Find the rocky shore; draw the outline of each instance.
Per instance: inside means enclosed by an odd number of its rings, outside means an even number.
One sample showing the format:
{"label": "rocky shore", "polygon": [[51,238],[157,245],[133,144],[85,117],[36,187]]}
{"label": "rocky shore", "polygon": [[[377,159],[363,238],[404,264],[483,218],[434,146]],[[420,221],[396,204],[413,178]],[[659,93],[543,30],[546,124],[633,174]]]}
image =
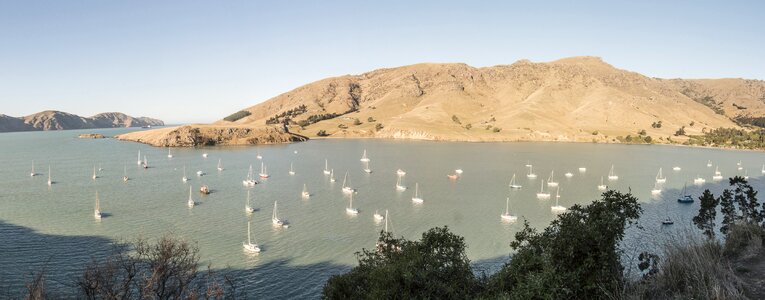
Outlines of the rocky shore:
{"label": "rocky shore", "polygon": [[246,145],[287,143],[308,140],[304,136],[293,134],[277,128],[271,127],[250,127],[203,125],[186,125],[184,126],[165,128],[143,131],[138,131],[114,136],[118,140],[138,142],[160,147],[189,147],[223,145]]}

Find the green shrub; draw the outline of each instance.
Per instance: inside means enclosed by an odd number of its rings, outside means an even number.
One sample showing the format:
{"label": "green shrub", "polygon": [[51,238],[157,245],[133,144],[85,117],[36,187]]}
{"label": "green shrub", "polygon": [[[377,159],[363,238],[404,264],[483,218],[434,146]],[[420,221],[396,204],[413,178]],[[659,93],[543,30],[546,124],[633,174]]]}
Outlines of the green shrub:
{"label": "green shrub", "polygon": [[324,130],[319,130],[316,135],[322,137],[329,136],[329,134]]}
{"label": "green shrub", "polygon": [[362,124],[362,122],[357,118],[355,118],[353,122],[353,125],[357,126]]}
{"label": "green shrub", "polygon": [[379,131],[385,127],[380,123],[377,123],[375,126],[375,130],[378,131]]}
{"label": "green shrub", "polygon": [[460,120],[459,119],[456,115],[453,115],[452,118],[451,118],[454,123],[461,124]]}
{"label": "green shrub", "polygon": [[369,116],[367,120],[369,123],[376,122],[376,121],[373,117]]}
{"label": "green shrub", "polygon": [[237,112],[232,114],[224,118],[224,120],[231,122],[233,122],[245,117],[251,115],[251,112],[247,111],[239,111]]}
{"label": "green shrub", "polygon": [[497,133],[501,131],[503,129],[496,127],[495,127],[491,130],[495,133]]}

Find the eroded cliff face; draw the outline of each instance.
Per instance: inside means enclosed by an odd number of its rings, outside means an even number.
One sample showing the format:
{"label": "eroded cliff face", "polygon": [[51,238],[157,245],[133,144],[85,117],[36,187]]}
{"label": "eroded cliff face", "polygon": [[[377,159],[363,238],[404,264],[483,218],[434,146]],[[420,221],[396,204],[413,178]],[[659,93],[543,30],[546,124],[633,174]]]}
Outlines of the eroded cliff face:
{"label": "eroded cliff face", "polygon": [[306,140],[306,138],[301,136],[289,133],[273,127],[226,127],[206,125],[187,125],[185,126],[133,132],[116,136],[114,137],[121,140],[138,142],[160,147],[188,147],[222,145],[244,145],[265,144],[286,143]]}

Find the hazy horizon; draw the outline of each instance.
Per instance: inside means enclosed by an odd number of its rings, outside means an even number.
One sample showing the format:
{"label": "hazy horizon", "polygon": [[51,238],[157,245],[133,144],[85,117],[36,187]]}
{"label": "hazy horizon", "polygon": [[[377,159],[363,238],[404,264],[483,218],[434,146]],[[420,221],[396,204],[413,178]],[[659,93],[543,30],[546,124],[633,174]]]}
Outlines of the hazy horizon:
{"label": "hazy horizon", "polygon": [[239,1],[216,3],[189,1],[110,3],[95,1],[62,2],[42,1],[36,2],[0,3],[0,37],[5,43],[0,49],[0,113],[17,117],[45,110],[59,110],[83,116],[112,111],[161,119],[170,124],[211,122],[299,86],[328,77],[425,62],[458,62],[480,67],[512,63],[523,58],[540,63],[571,56],[596,55],[616,67],[660,78],[734,78],[765,79],[765,62],[761,54],[765,21],[758,15],[765,3],[744,1],[722,3],[687,1],[668,3],[657,1],[640,2],[468,3],[451,2],[321,3],[310,2],[270,3]]}

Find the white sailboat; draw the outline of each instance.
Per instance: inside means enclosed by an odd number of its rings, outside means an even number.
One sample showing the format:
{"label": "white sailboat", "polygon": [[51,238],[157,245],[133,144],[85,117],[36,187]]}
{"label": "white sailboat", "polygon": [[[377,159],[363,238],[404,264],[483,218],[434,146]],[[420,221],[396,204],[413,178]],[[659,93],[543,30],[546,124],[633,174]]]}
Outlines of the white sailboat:
{"label": "white sailboat", "polygon": [[528,179],[533,179],[537,178],[537,175],[533,173],[533,166],[531,165],[527,165],[529,169],[528,174],[526,175]]}
{"label": "white sailboat", "polygon": [[267,166],[266,168],[263,162],[261,162],[261,170],[259,174],[260,177],[263,178],[268,178],[270,177],[268,173],[267,172]]}
{"label": "white sailboat", "polygon": [[243,185],[246,186],[250,187],[255,185],[257,183],[253,177],[253,173],[252,164],[251,166],[250,164],[249,169],[247,176],[245,180],[243,180]]}
{"label": "white sailboat", "polygon": [[569,178],[573,177],[573,173],[569,172],[568,172],[563,175],[567,178]]}
{"label": "white sailboat", "polygon": [[334,176],[334,173],[333,168],[330,172],[330,182],[335,182],[336,180]]}
{"label": "white sailboat", "polygon": [[94,164],[93,170],[92,179],[95,180],[98,178],[96,172],[96,167]]}
{"label": "white sailboat", "polygon": [[199,169],[196,173],[196,175],[200,177],[206,174],[202,171],[200,170]]}
{"label": "white sailboat", "polygon": [[190,208],[195,206],[195,202],[192,197],[192,188],[193,187],[189,186],[189,197],[187,201],[187,206]]}
{"label": "white sailboat", "polygon": [[763,164],[761,171],[762,174],[765,174],[765,164]]}
{"label": "white sailboat", "polygon": [[693,181],[695,185],[701,185],[705,183],[705,179],[697,175],[697,177],[693,180],[695,181]]}
{"label": "white sailboat", "polygon": [[126,165],[125,163],[123,174],[123,182],[127,182],[129,180],[129,176],[128,178],[126,170]]}
{"label": "white sailboat", "polygon": [[378,222],[384,220],[385,217],[383,215],[379,214],[377,210],[375,210],[375,212],[373,216],[375,221]]}
{"label": "white sailboat", "polygon": [[142,165],[143,161],[141,159],[141,152],[139,149],[138,154],[137,165]]}
{"label": "white sailboat", "polygon": [[250,190],[247,190],[247,196],[245,208],[245,212],[248,214],[250,214],[254,212],[254,208],[250,205]]}
{"label": "white sailboat", "polygon": [[524,166],[528,168],[532,167],[532,163],[531,165],[530,161],[527,161],[526,165]]}
{"label": "white sailboat", "polygon": [[463,170],[461,169],[456,169],[455,172],[456,174],[460,174],[460,176],[463,172]]}
{"label": "white sailboat", "polygon": [[207,158],[208,157],[208,153],[203,153],[202,156],[203,158]]}
{"label": "white sailboat", "polygon": [[353,205],[353,194],[350,194],[349,207],[346,208],[346,213],[353,215],[355,215],[359,213],[358,209],[354,208],[353,209],[352,203]]}
{"label": "white sailboat", "polygon": [[680,171],[681,169],[682,168],[678,166],[674,166],[673,169],[673,171]]}
{"label": "white sailboat", "polygon": [[559,187],[556,191],[556,202],[554,206],[551,206],[551,211],[555,213],[564,212],[567,210],[566,207],[559,205],[559,199],[560,197],[559,192],[560,188]]}
{"label": "white sailboat", "polygon": [[413,197],[412,196],[412,201],[415,203],[422,203],[425,201],[419,196],[418,189],[418,183],[416,183],[415,189],[415,193]]}
{"label": "white sailboat", "polygon": [[291,161],[290,166],[289,175],[295,175],[295,173],[293,168],[293,164]]}
{"label": "white sailboat", "polygon": [[262,160],[263,157],[262,156],[260,153],[259,149],[256,156],[256,159],[261,160]]}
{"label": "white sailboat", "polygon": [[707,167],[712,167],[712,162],[710,159],[707,163]]}
{"label": "white sailboat", "polygon": [[516,183],[516,174],[513,174],[513,175],[509,184],[509,187],[512,189],[519,189],[523,187],[521,185]]}
{"label": "white sailboat", "polygon": [[189,180],[186,174],[186,166],[184,166],[183,169],[183,173],[182,182],[187,182]]}
{"label": "white sailboat", "polygon": [[742,170],[743,168],[742,163],[740,160],[737,164],[737,170]]}
{"label": "white sailboat", "polygon": [[173,158],[173,153],[172,155],[171,150],[172,149],[168,148],[168,152],[167,157],[169,158]]}
{"label": "white sailboat", "polygon": [[612,165],[610,171],[609,170],[608,180],[613,181],[618,180],[618,176],[615,174],[614,169],[614,165]]}
{"label": "white sailboat", "polygon": [[[396,173],[398,176],[402,176],[406,175],[406,172],[403,170],[399,168],[396,172]],[[765,165],[763,166],[764,170],[765,170]],[[763,172],[764,174],[765,172],[765,171]]]}
{"label": "white sailboat", "polygon": [[342,191],[345,193],[352,194],[355,190],[348,185],[348,171],[346,171],[344,178],[342,187]]}
{"label": "white sailboat", "polygon": [[748,172],[748,170],[745,170],[744,179],[747,180],[749,179]]}
{"label": "white sailboat", "polygon": [[362,162],[368,162],[371,160],[367,157],[367,153],[366,149],[364,149],[363,154],[360,160]]}
{"label": "white sailboat", "polygon": [[280,227],[281,227],[285,226],[284,222],[278,217],[278,214],[277,201],[274,201],[274,206],[272,214],[272,222],[273,226]]}
{"label": "white sailboat", "polygon": [[578,170],[580,173],[585,173],[587,169],[586,167],[579,167]]}
{"label": "white sailboat", "polygon": [[549,199],[550,197],[550,196],[549,192],[546,192],[544,191],[545,181],[543,180],[542,179],[540,192],[536,194],[537,198],[540,199]]}
{"label": "white sailboat", "polygon": [[98,166],[98,170],[99,172],[103,171],[103,167],[102,169],[100,162]]}
{"label": "white sailboat", "polygon": [[102,216],[100,208],[100,199],[99,201],[98,191],[96,191],[95,207],[94,212],[94,218],[98,220],[99,220],[103,217]]}
{"label": "white sailboat", "polygon": [[144,159],[142,165],[143,168],[146,169],[149,167],[147,158],[144,154]]}
{"label": "white sailboat", "polygon": [[655,182],[653,189],[651,190],[651,194],[653,195],[657,195],[661,194],[662,190],[658,182]]}
{"label": "white sailboat", "polygon": [[303,191],[301,193],[302,198],[309,198],[310,196],[310,195],[307,189],[307,185],[305,184],[304,183]]}
{"label": "white sailboat", "polygon": [[219,171],[223,171],[224,169],[221,162],[221,161],[220,157],[217,165],[217,170]]}
{"label": "white sailboat", "polygon": [[511,215],[509,211],[509,197],[507,197],[506,200],[506,209],[504,213],[502,214],[501,215],[501,220],[507,222],[513,222],[517,220],[517,216]]}
{"label": "white sailboat", "polygon": [[326,175],[330,175],[330,171],[328,167],[328,161],[329,160],[325,159],[325,167],[323,171],[324,174]]}
{"label": "white sailboat", "polygon": [[597,186],[597,188],[598,190],[603,191],[607,189],[607,185],[604,184],[603,176],[601,176],[601,181],[600,185]]}
{"label": "white sailboat", "polygon": [[712,178],[713,180],[718,181],[716,180],[721,180],[723,178],[721,174],[721,172],[719,172],[719,167],[716,166],[715,172]]}
{"label": "white sailboat", "polygon": [[37,175],[35,171],[34,162],[33,160],[32,163],[32,168],[30,173],[30,177],[33,177]]}
{"label": "white sailboat", "polygon": [[364,163],[364,167],[363,171],[367,173],[371,173],[372,171],[369,166],[369,161],[365,161]]}
{"label": "white sailboat", "polygon": [[547,186],[550,187],[554,187],[558,186],[558,182],[554,181],[554,170],[553,170],[548,178],[547,182]]}
{"label": "white sailboat", "polygon": [[657,183],[665,183],[666,181],[666,177],[663,176],[662,172],[662,168],[660,168],[657,175],[655,180],[656,180]]}
{"label": "white sailboat", "polygon": [[253,253],[259,253],[261,250],[257,243],[252,243],[251,238],[251,224],[250,220],[248,220],[247,227],[247,241],[245,244],[243,241],[243,247],[245,251]]}
{"label": "white sailboat", "polygon": [[399,191],[404,191],[408,188],[404,185],[403,184],[403,176],[398,176],[397,179],[396,186],[396,190]]}
{"label": "white sailboat", "polygon": [[51,168],[49,164],[48,178],[47,182],[48,186],[51,186],[53,183],[51,178],[52,178],[51,172]]}

